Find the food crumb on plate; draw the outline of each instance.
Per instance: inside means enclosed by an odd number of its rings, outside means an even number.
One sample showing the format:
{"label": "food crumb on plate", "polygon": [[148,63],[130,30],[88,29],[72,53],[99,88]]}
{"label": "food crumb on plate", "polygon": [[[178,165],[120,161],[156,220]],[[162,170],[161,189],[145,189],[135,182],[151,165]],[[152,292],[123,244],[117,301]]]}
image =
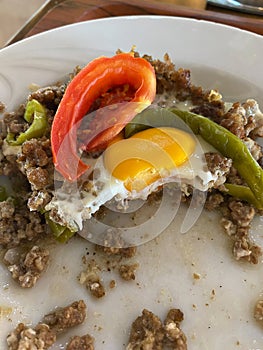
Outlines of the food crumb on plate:
{"label": "food crumb on plate", "polygon": [[79,280],[80,284],[82,284],[86,286],[86,287],[94,297],[98,298],[102,298],[106,293],[105,288],[102,282],[100,274],[101,270],[100,266],[96,263],[95,259],[89,259],[91,260],[87,261],[87,266],[85,270],[80,273]]}
{"label": "food crumb on plate", "polygon": [[0,306],[0,319],[4,317],[6,317],[10,315],[12,313],[13,309],[12,307],[6,306]]}
{"label": "food crumb on plate", "polygon": [[94,350],[94,338],[88,334],[87,334],[83,336],[74,336],[70,341],[66,348],[66,350]]}
{"label": "food crumb on plate", "polygon": [[135,280],[135,273],[138,268],[139,265],[137,263],[129,265],[130,264],[124,264],[120,265],[119,269],[119,273],[122,279],[127,280],[125,281]]}
{"label": "food crumb on plate", "polygon": [[202,276],[198,273],[193,273],[193,276],[194,280],[199,280],[201,277]]}
{"label": "food crumb on plate", "polygon": [[141,316],[137,317],[135,321],[132,323],[129,340],[126,350],[146,349],[146,348],[158,350],[161,350],[166,347],[171,348],[175,350],[187,350],[187,339],[183,331],[181,330],[180,325],[184,318],[183,313],[178,309],[170,309],[163,323],[157,315],[146,309],[144,309]]}
{"label": "food crumb on plate", "polygon": [[13,279],[23,288],[32,288],[36,283],[41,276],[45,271],[49,262],[49,251],[43,248],[36,246],[34,246],[26,252],[22,252],[17,248],[8,249],[4,256],[4,262],[7,266],[10,272]]}
{"label": "food crumb on plate", "polygon": [[115,280],[111,280],[109,284],[110,289],[112,289],[116,287],[116,281]]}
{"label": "food crumb on plate", "polygon": [[258,300],[255,306],[254,311],[254,318],[258,321],[263,325],[263,300]]}
{"label": "food crumb on plate", "polygon": [[[8,350],[18,350],[23,349],[36,350],[34,349],[42,350],[47,349],[53,345],[56,341],[58,336],[72,327],[74,327],[83,323],[86,317],[86,305],[83,300],[79,300],[65,307],[61,307],[44,316],[42,320],[34,327],[25,325],[24,323],[19,323],[15,329],[7,336],[7,342]],[[75,349],[73,347],[69,349]]]}
{"label": "food crumb on plate", "polygon": [[5,111],[5,107],[6,108],[4,103],[0,101],[0,113],[3,113]]}

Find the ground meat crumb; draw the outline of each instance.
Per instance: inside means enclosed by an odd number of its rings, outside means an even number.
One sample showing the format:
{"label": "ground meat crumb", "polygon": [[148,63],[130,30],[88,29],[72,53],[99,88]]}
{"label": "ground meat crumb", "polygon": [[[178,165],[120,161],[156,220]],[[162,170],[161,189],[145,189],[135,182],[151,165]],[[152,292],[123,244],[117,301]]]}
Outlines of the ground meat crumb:
{"label": "ground meat crumb", "polygon": [[167,347],[178,350],[187,350],[187,339],[184,333],[180,328],[180,323],[184,320],[184,316],[181,310],[179,309],[171,309],[168,313],[164,322],[165,337],[164,342]]}
{"label": "ground meat crumb", "polygon": [[0,113],[3,113],[5,109],[6,108],[4,103],[0,101]]}
{"label": "ground meat crumb", "polygon": [[263,300],[258,300],[255,306],[254,311],[254,317],[255,319],[263,324]]}
{"label": "ground meat crumb", "polygon": [[44,190],[39,190],[41,191],[33,191],[30,196],[27,203],[29,209],[33,211],[39,211],[46,207],[45,206],[51,199],[51,195],[48,191]]}
{"label": "ground meat crumb", "polygon": [[39,323],[35,328],[31,328],[26,326],[22,323],[20,323],[15,330],[10,333],[7,337],[7,342],[8,350],[42,350],[47,349],[53,345],[56,341],[56,334],[52,331],[48,325]]}
{"label": "ground meat crumb", "polygon": [[29,95],[29,100],[34,99],[38,100],[38,101],[50,110],[56,111],[57,107],[59,104],[65,91],[66,85],[64,84],[59,84],[61,85],[50,86],[38,89],[37,91],[31,93],[30,97]]}
{"label": "ground meat crumb", "polygon": [[150,311],[144,309],[141,316],[140,316],[133,322],[130,335],[128,347],[127,345],[126,350],[137,350],[141,349],[150,350],[161,350],[164,336],[163,327],[162,323],[159,317],[155,315]]}
{"label": "ground meat crumb", "polygon": [[58,308],[53,312],[44,316],[43,322],[49,326],[51,330],[58,334],[62,332],[71,327],[81,324],[85,320],[86,316],[86,306],[83,300],[73,302],[71,305],[62,308]]}
{"label": "ground meat crumb", "polygon": [[226,233],[230,236],[233,241],[233,256],[238,260],[245,260],[256,265],[259,261],[259,259],[262,254],[261,248],[255,244],[252,240],[250,236],[250,226],[255,214],[255,209],[250,205],[242,202],[238,200],[234,200],[230,199],[227,204],[227,206],[224,210],[224,216],[221,220],[222,227],[223,227]]}
{"label": "ground meat crumb", "polygon": [[103,297],[106,294],[105,289],[102,283],[100,276],[101,269],[100,268],[94,259],[92,259],[87,263],[87,267],[85,271],[82,271],[79,277],[79,280],[81,284],[85,285],[94,297],[99,298]]}
{"label": "ground meat crumb", "polygon": [[5,253],[4,261],[8,267],[8,269],[11,273],[13,279],[17,281],[22,288],[29,288],[33,287],[46,269],[49,261],[49,252],[45,249],[41,248],[37,246],[33,246],[28,252],[23,253],[20,255],[18,251],[14,249],[10,249]]}
{"label": "ground meat crumb", "polygon": [[50,179],[50,175],[47,169],[44,169],[40,167],[35,167],[37,168],[32,168],[28,169],[26,173],[27,175],[28,180],[31,185],[33,190],[38,190],[45,189],[51,183]]}
{"label": "ground meat crumb", "polygon": [[74,336],[70,341],[66,348],[66,350],[94,350],[94,338],[88,334],[81,337],[78,336]]}
{"label": "ground meat crumb", "polygon": [[216,210],[215,209],[220,207],[220,206],[224,201],[224,196],[222,194],[215,192],[208,194],[206,199],[205,208],[210,211]]}
{"label": "ground meat crumb", "polygon": [[103,245],[97,245],[97,249],[102,251],[108,255],[110,255],[115,256],[113,255],[119,256],[125,258],[129,258],[133,257],[136,253],[137,249],[137,247],[133,246],[129,246],[129,244],[122,238],[121,233],[119,230],[111,229],[106,233],[104,240]]}
{"label": "ground meat crumb", "polygon": [[262,122],[262,113],[260,118],[259,115],[259,108],[257,103],[254,99],[250,99],[243,103],[236,102],[232,106],[222,118],[223,119],[219,123],[241,139],[250,136],[254,137],[261,136],[263,123]]}
{"label": "ground meat crumb", "polygon": [[96,281],[98,282],[92,282],[87,285],[92,295],[96,297],[96,298],[100,298],[106,295],[105,289],[101,281]]}
{"label": "ground meat crumb", "polygon": [[34,241],[43,236],[47,236],[46,229],[46,225],[43,221],[40,213],[36,212],[30,212],[25,204],[19,207],[15,206],[13,201],[6,200],[6,201],[0,203],[0,246],[7,248],[18,246],[23,242],[27,242]]}
{"label": "ground meat crumb", "polygon": [[231,212],[230,214],[233,220],[238,226],[243,227],[248,227],[253,219],[255,214],[255,210],[252,206],[245,204],[240,201],[232,200],[234,201],[230,201],[229,206]]}
{"label": "ground meat crumb", "polygon": [[163,323],[161,322],[160,318],[148,310],[144,309],[141,316],[140,316],[134,321],[132,325],[129,339],[129,343],[126,348],[126,350],[159,350],[169,348],[176,350],[187,350],[187,339],[184,333],[180,328],[180,324],[184,317],[182,312],[178,309],[170,309]]}
{"label": "ground meat crumb", "polygon": [[15,207],[13,201],[7,201],[9,200],[0,202],[0,219],[8,219],[12,218],[15,211]]}
{"label": "ground meat crumb", "polygon": [[50,149],[50,141],[47,139],[42,139],[44,138],[40,139],[32,139],[27,141],[23,143],[21,151],[22,151],[20,155],[18,155],[18,161],[22,163],[24,163],[25,168],[33,167],[37,167],[38,166],[42,167],[46,166],[49,162],[51,156]]}
{"label": "ground meat crumb", "polygon": [[232,164],[232,160],[225,157],[224,157],[218,153],[211,152],[207,152],[206,154],[205,152],[205,157],[208,169],[214,174],[218,176],[218,178],[215,184],[214,183],[214,187],[217,187],[223,184],[226,180],[226,178],[230,171]]}
{"label": "ground meat crumb", "polygon": [[198,106],[191,109],[191,112],[201,115],[210,119],[216,122],[220,121],[222,118],[224,114],[224,102],[221,100],[217,100],[210,102],[205,102]]}
{"label": "ground meat crumb", "polygon": [[244,144],[245,144],[253,157],[257,162],[262,157],[263,153],[262,154],[262,149],[261,145],[257,143],[257,142],[250,138],[247,137],[243,139]]}
{"label": "ground meat crumb", "polygon": [[119,273],[122,279],[127,280],[125,281],[135,280],[135,271],[137,270],[138,266],[138,265],[136,262],[135,264],[127,265],[129,264],[124,264],[120,265],[119,269]]}
{"label": "ground meat crumb", "polygon": [[240,138],[241,138],[245,137],[246,133],[245,132],[245,125],[247,124],[247,120],[244,109],[243,109],[239,103],[233,105],[229,111],[225,114],[220,123],[220,125],[224,127]]}
{"label": "ground meat crumb", "polygon": [[105,246],[100,248],[104,251],[103,252],[109,255],[118,255],[125,258],[129,258],[133,257],[136,253],[137,249],[137,247],[128,247],[124,248],[114,247],[107,247]]}
{"label": "ground meat crumb", "polygon": [[116,281],[115,280],[111,280],[109,284],[110,289],[112,289],[116,287]]}
{"label": "ground meat crumb", "polygon": [[[34,328],[25,325],[21,322],[7,337],[8,350],[45,350],[52,346],[57,341],[57,335],[71,327],[81,324],[85,320],[86,314],[86,306],[83,300],[73,302],[71,305],[61,308],[60,308],[45,316],[42,321],[37,324]],[[72,350],[76,349],[83,350],[91,350],[95,349],[92,347],[93,341],[91,337],[88,335],[80,338],[79,343],[76,340],[75,344],[84,345],[79,347],[72,347],[66,348]],[[73,341],[74,337],[71,341]],[[90,347],[88,347],[89,343]]]}
{"label": "ground meat crumb", "polygon": [[233,253],[234,257],[238,260],[242,259],[247,261],[253,264],[258,264],[259,260],[259,258],[262,254],[262,251],[260,247],[255,245],[251,242],[249,238],[245,237],[241,237],[243,238],[238,239],[234,242],[233,249]]}

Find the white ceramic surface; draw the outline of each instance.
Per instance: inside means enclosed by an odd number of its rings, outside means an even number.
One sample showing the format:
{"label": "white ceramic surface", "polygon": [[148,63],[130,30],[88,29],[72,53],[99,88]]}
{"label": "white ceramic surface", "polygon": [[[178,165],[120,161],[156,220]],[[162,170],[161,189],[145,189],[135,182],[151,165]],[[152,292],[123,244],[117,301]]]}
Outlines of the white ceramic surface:
{"label": "white ceramic surface", "polygon": [[[68,245],[59,245],[51,249],[52,260],[47,272],[32,290],[21,290],[11,279],[5,268],[0,265],[0,307],[12,309],[11,313],[0,317],[0,348],[4,350],[6,334],[20,322],[36,324],[42,316],[55,307],[83,298],[88,306],[88,318],[84,324],[58,340],[52,349],[62,349],[71,334],[83,334],[87,331],[95,337],[97,349],[117,350],[125,348],[131,323],[145,307],[163,317],[170,307],[180,307],[185,315],[182,327],[188,338],[189,350],[218,350],[224,348],[230,350],[263,350],[263,331],[253,319],[253,305],[263,292],[263,267],[261,262],[255,267],[232,259],[230,241],[221,230],[217,214],[204,212],[188,233],[181,234],[179,228],[187,210],[181,206],[178,215],[162,235],[138,248],[138,254],[131,260],[140,263],[135,282],[122,282],[115,271],[103,271],[103,280],[107,286],[111,279],[117,280],[117,287],[111,290],[107,287],[107,294],[103,300],[94,300],[76,278],[82,269],[81,257],[89,250],[92,258],[92,244],[81,239],[73,239]],[[194,83],[207,88],[216,88],[230,101],[256,98],[263,108],[263,72],[262,68],[263,46],[263,37],[226,26],[192,19],[152,16],[138,16],[96,20],[67,26],[32,37],[0,51],[0,100],[11,110],[27,97],[29,85],[33,83],[43,86],[64,78],[78,64],[82,66],[91,59],[103,54],[112,56],[117,49],[128,50],[135,44],[139,53],[147,53],[160,58],[167,51],[177,67],[191,68]],[[258,218],[253,225],[253,237],[262,244],[263,222]],[[200,274],[200,279],[196,280],[193,274]]]}

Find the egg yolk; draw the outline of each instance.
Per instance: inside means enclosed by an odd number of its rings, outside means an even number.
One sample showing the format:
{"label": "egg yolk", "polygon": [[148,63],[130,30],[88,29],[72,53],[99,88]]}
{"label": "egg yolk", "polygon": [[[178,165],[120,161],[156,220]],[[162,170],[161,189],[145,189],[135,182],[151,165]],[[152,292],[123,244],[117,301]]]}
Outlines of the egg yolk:
{"label": "egg yolk", "polygon": [[130,191],[135,191],[139,192],[149,185],[165,176],[169,176],[170,171],[186,162],[193,152],[195,148],[195,141],[191,134],[178,129],[166,127],[160,128],[151,128],[140,132],[127,139],[123,139],[112,144],[108,147],[104,153],[104,163],[107,170],[116,178],[124,182],[125,187]]}

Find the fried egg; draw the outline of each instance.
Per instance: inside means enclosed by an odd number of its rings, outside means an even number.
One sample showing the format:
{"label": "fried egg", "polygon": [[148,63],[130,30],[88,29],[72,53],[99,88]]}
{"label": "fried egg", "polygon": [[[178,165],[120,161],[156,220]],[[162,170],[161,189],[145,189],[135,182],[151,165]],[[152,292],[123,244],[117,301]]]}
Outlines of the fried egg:
{"label": "fried egg", "polygon": [[210,172],[207,167],[204,152],[216,152],[213,147],[191,133],[171,127],[161,127],[159,128],[151,128],[141,131],[127,139],[118,136],[106,149],[102,155],[95,161],[91,168],[93,176],[79,189],[76,184],[65,183],[61,188],[55,190],[53,200],[47,205],[46,210],[55,210],[56,216],[60,218],[60,223],[74,230],[81,230],[83,226],[83,221],[88,219],[109,201],[113,199],[118,203],[131,200],[140,199],[146,200],[150,194],[160,189],[164,184],[175,183],[183,188],[188,184],[201,191],[206,191],[213,186],[219,175]]}

